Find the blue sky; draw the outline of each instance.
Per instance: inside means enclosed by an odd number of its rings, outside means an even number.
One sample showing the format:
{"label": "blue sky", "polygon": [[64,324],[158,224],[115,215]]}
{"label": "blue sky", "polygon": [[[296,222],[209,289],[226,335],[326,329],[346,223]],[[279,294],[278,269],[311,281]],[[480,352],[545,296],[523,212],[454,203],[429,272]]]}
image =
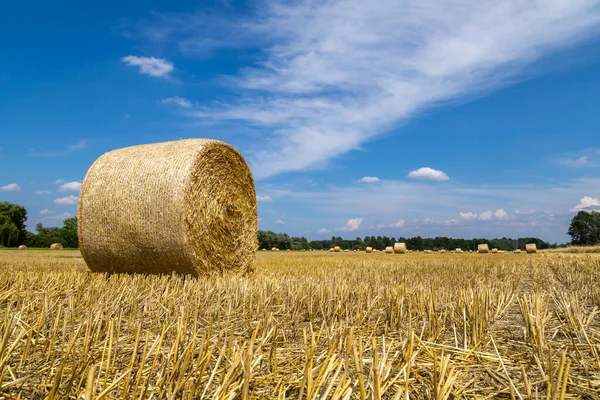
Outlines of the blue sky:
{"label": "blue sky", "polygon": [[125,146],[193,137],[211,137],[231,143],[243,153],[250,164],[256,180],[261,228],[314,238],[378,235],[398,236],[511,237],[533,236],[564,243],[569,220],[577,210],[600,209],[600,112],[600,2],[591,0],[501,1],[383,0],[376,5],[359,0],[282,2],[265,0],[245,2],[104,2],[101,7],[85,2],[13,2],[0,13],[0,199],[26,205],[30,230],[38,222],[58,226],[64,218],[75,214],[80,183],[92,162],[104,152]]}

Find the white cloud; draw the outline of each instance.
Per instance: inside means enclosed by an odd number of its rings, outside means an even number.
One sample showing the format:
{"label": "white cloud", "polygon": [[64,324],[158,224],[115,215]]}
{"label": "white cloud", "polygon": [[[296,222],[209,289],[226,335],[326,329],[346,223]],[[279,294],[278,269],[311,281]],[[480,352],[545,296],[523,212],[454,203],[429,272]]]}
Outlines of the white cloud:
{"label": "white cloud", "polygon": [[433,180],[438,181],[447,181],[450,179],[447,174],[442,171],[433,169],[428,167],[422,167],[417,170],[413,171],[408,174],[408,177],[415,179]]}
{"label": "white cloud", "polygon": [[36,190],[34,193],[37,195],[41,195],[50,194],[51,192],[52,191],[44,190]]}
{"label": "white cloud", "polygon": [[584,196],[576,206],[569,211],[573,212],[577,212],[583,210],[591,209],[600,207],[600,199],[587,196]]}
{"label": "white cloud", "polygon": [[565,164],[569,166],[578,167],[585,166],[589,164],[589,161],[587,156],[581,156],[583,157],[575,158],[570,158],[565,160]]}
{"label": "white cloud", "polygon": [[65,182],[66,181],[62,179],[58,179],[54,182],[57,184],[61,184]]}
{"label": "white cloud", "polygon": [[479,214],[478,218],[483,221],[489,221],[493,219],[493,212],[491,211],[486,211]]}
{"label": "white cloud", "polygon": [[3,186],[0,186],[0,192],[20,192],[21,190],[20,186],[19,185],[15,183],[11,183]]}
{"label": "white cloud", "polygon": [[324,228],[322,228],[318,230],[317,233],[324,234],[330,233],[331,231],[332,230],[328,230]]}
{"label": "white cloud", "polygon": [[52,210],[48,209],[44,209],[40,211],[40,215],[43,216],[42,220],[62,220],[73,217],[74,215],[68,212],[60,213],[58,213]]}
{"label": "white cloud", "polygon": [[358,180],[358,182],[367,183],[375,183],[380,181],[381,180],[377,177],[374,177],[366,176]]}
{"label": "white cloud", "polygon": [[[170,26],[148,31],[172,36],[180,49],[231,46],[230,42],[251,43],[262,50],[254,68],[246,68],[226,81],[242,92],[241,98],[228,104],[217,103],[213,108],[196,114],[200,118],[238,121],[263,128],[267,135],[277,139],[250,154],[256,177],[262,178],[286,171],[312,168],[353,149],[392,129],[422,110],[458,99],[468,99],[533,75],[525,67],[563,48],[574,45],[590,37],[600,24],[600,10],[593,0],[502,1],[494,0],[469,1],[465,0],[380,0],[376,6],[362,0],[323,2],[308,0],[282,2],[266,0],[253,18],[226,24],[212,33],[195,19],[169,16],[160,19],[160,23]],[[242,26],[237,36],[231,38],[230,25]],[[218,40],[225,34],[228,41]]]}
{"label": "white cloud", "polygon": [[156,77],[166,77],[174,68],[174,64],[168,60],[152,57],[145,57],[131,56],[131,55],[125,57],[120,60],[125,63],[129,66],[135,66],[139,67],[140,73]]}
{"label": "white cloud", "polygon": [[73,205],[77,204],[78,200],[78,197],[73,195],[70,195],[70,196],[62,198],[58,198],[54,200],[54,204],[61,205]]}
{"label": "white cloud", "polygon": [[369,227],[372,228],[378,229],[389,228],[400,228],[404,226],[405,225],[405,221],[403,220],[399,220],[395,222],[390,224],[379,224]]}
{"label": "white cloud", "polygon": [[171,97],[162,99],[161,102],[163,104],[173,104],[183,108],[188,108],[192,107],[192,104],[188,99],[177,96],[173,97]]}
{"label": "white cloud", "polygon": [[503,209],[499,209],[494,212],[494,217],[498,219],[507,219],[508,217],[508,213]]}
{"label": "white cloud", "polygon": [[282,225],[286,223],[283,221],[283,220],[279,219],[275,221],[275,224]]}
{"label": "white cloud", "polygon": [[271,202],[274,200],[271,197],[266,195],[264,196],[257,195],[257,201],[260,202]]}
{"label": "white cloud", "polygon": [[460,212],[460,218],[468,220],[477,219],[478,215],[474,213],[470,212]]}
{"label": "white cloud", "polygon": [[335,231],[341,231],[350,232],[358,230],[363,221],[363,217],[356,217],[358,218],[353,218],[348,220],[345,226],[333,229]]}
{"label": "white cloud", "polygon": [[68,150],[71,151],[80,149],[84,148],[87,144],[87,142],[86,140],[82,140],[77,143],[72,145],[70,145],[68,146]]}
{"label": "white cloud", "polygon": [[71,182],[65,183],[60,186],[58,190],[60,192],[79,192],[81,189],[82,183],[77,181],[75,181]]}

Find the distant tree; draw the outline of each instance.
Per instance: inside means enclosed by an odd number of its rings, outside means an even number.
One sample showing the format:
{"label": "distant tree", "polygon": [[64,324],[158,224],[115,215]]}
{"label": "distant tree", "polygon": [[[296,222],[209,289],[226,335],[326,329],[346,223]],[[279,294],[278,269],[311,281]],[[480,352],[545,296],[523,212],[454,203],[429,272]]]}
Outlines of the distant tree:
{"label": "distant tree", "polygon": [[7,247],[17,246],[23,243],[26,235],[25,222],[27,219],[27,210],[22,206],[7,202],[0,202],[0,245]]}
{"label": "distant tree", "polygon": [[600,243],[600,213],[594,211],[590,212],[584,211],[579,211],[573,218],[567,233],[571,236],[571,243],[574,245],[595,245]]}
{"label": "distant tree", "polygon": [[59,233],[61,239],[61,243],[66,247],[71,248],[79,248],[78,241],[77,218],[73,217],[72,218],[68,218],[64,220],[64,224],[62,228],[60,228]]}

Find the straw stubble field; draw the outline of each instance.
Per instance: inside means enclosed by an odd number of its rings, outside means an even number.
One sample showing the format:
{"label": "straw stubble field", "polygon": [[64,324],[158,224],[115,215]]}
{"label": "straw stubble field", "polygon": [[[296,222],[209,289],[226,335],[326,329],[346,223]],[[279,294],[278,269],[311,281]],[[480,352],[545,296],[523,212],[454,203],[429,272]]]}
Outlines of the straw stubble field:
{"label": "straw stubble field", "polygon": [[78,251],[27,251],[0,251],[0,398],[43,399],[255,399],[317,399],[586,398],[600,398],[600,256],[587,254],[469,254],[259,253],[254,274],[246,277],[218,277],[195,279],[176,276],[107,275],[88,272]]}

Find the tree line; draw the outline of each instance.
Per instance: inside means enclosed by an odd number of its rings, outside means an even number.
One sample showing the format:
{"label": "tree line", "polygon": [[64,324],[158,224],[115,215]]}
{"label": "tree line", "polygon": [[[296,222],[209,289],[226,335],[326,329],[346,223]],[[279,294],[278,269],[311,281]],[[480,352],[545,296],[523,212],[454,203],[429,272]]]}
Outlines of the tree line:
{"label": "tree line", "polygon": [[[505,237],[493,239],[476,238],[472,239],[457,239],[445,237],[424,238],[420,236],[409,238],[402,237],[372,236],[359,237],[350,240],[334,236],[330,239],[309,241],[306,237],[292,237],[285,233],[278,233],[260,230],[258,233],[259,249],[270,249],[274,247],[284,250],[325,250],[335,246],[350,250],[363,250],[369,247],[379,250],[384,250],[386,246],[391,246],[396,242],[405,242],[409,250],[450,250],[458,248],[465,250],[476,250],[478,244],[486,243],[491,248],[508,251],[524,249],[526,243],[535,243],[540,250],[559,246],[555,244],[551,244],[541,239],[529,237],[514,239]],[[53,243],[60,243],[67,248],[78,248],[77,223],[77,218],[68,218],[64,220],[62,227],[45,227],[40,223],[36,224],[35,232],[26,231],[27,211],[23,206],[7,202],[0,202],[0,247],[15,247],[24,244],[30,247],[47,248]],[[573,217],[567,233],[571,236],[571,245],[595,245],[600,244],[600,213],[595,211],[580,211]]]}
{"label": "tree line", "polygon": [[7,202],[0,202],[0,247],[16,247],[23,244],[29,247],[36,248],[49,248],[52,243],[60,243],[66,248],[78,248],[77,218],[68,218],[64,220],[62,227],[44,227],[42,223],[37,223],[35,233],[26,230],[27,210],[23,206]]}

